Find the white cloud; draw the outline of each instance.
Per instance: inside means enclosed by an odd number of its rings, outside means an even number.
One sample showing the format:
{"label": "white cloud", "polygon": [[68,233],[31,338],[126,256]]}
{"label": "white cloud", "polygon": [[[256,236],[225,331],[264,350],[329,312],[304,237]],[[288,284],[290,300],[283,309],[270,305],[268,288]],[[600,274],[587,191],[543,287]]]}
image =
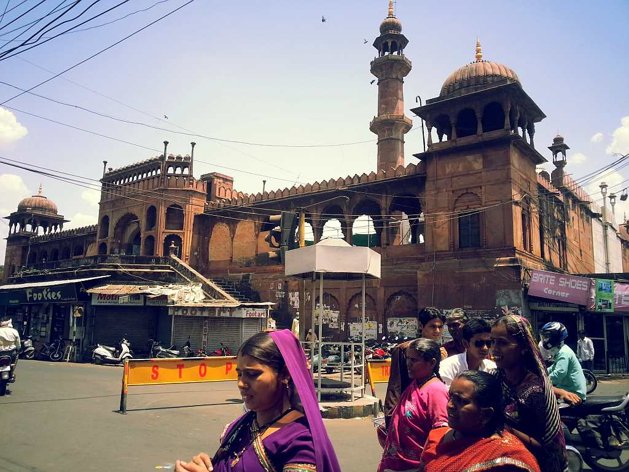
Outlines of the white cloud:
{"label": "white cloud", "polygon": [[599,143],[603,141],[604,135],[602,132],[597,132],[590,138],[590,142],[595,143]]}
{"label": "white cloud", "polygon": [[0,144],[11,143],[20,139],[27,135],[28,129],[18,122],[16,116],[10,111],[4,108],[0,107]]}
{"label": "white cloud", "polygon": [[623,155],[629,153],[629,116],[626,116],[621,119],[621,126],[615,130],[612,134],[612,143],[607,147],[606,152],[610,154],[618,153]]}
{"label": "white cloud", "polygon": [[81,198],[91,206],[95,207],[98,206],[100,199],[100,191],[94,190],[86,190],[81,194]]}
{"label": "white cloud", "polygon": [[568,161],[570,165],[574,164],[575,165],[579,165],[583,163],[588,160],[587,156],[585,154],[581,153],[573,153],[575,154],[570,154],[568,157]]}
{"label": "white cloud", "polygon": [[78,228],[97,224],[97,215],[92,214],[88,215],[81,213],[75,213],[70,219],[69,217],[70,223],[64,225],[64,230],[67,229]]}

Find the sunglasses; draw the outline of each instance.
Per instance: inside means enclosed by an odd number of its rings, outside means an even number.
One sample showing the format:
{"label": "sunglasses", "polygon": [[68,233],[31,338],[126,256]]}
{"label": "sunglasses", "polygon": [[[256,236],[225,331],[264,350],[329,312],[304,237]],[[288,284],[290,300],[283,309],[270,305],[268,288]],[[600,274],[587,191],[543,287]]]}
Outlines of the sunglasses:
{"label": "sunglasses", "polygon": [[489,349],[492,345],[492,340],[478,340],[474,341],[475,348],[482,348],[483,346],[487,346]]}

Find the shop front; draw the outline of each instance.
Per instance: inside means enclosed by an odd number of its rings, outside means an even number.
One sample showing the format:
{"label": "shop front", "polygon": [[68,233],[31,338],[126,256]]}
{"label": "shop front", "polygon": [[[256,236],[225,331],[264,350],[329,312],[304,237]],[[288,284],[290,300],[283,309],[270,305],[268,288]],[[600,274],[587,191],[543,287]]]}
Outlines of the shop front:
{"label": "shop front", "polygon": [[254,303],[233,307],[205,305],[178,305],[168,307],[168,312],[171,317],[172,325],[171,343],[180,347],[189,339],[193,351],[202,348],[208,353],[212,353],[223,345],[227,347],[235,354],[242,343],[253,335],[266,329],[271,303]]}
{"label": "shop front", "polygon": [[629,284],[617,283],[610,279],[585,277],[535,270],[531,274],[528,292],[528,302],[533,326],[537,331],[548,321],[558,321],[565,325],[569,333],[567,343],[576,353],[576,348],[579,330],[585,330],[586,336],[593,340],[595,352],[593,369],[598,372],[615,373],[628,373],[629,333]]}
{"label": "shop front", "polygon": [[[11,318],[14,326],[19,332],[22,337],[32,336],[36,349],[45,343],[49,343],[60,338],[64,340],[66,346],[75,346],[74,352],[80,352],[85,342],[86,327],[84,314],[89,303],[89,296],[84,292],[85,284],[104,277],[93,277],[88,278],[14,284],[0,286],[1,297],[5,314]],[[74,355],[67,356],[67,360],[74,360]]]}

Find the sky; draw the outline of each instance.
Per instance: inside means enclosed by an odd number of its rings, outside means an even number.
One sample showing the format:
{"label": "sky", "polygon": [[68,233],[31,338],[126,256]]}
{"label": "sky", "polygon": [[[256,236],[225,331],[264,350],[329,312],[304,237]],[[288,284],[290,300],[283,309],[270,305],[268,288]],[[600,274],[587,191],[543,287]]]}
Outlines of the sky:
{"label": "sky", "polygon": [[[108,167],[117,168],[161,154],[164,140],[169,141],[169,153],[186,155],[195,140],[195,176],[215,171],[233,176],[235,188],[246,193],[260,192],[265,179],[267,190],[376,170],[376,138],[367,128],[377,109],[377,83],[371,84],[370,61],[378,54],[372,44],[387,13],[388,0],[266,0],[195,0],[133,0],[82,27],[15,55],[0,58],[0,216],[9,216],[21,199],[39,192],[55,202],[71,228],[97,223],[100,178],[105,160]],[[576,179],[595,173],[583,186],[600,206],[599,183],[604,180],[617,195],[629,186],[629,170],[619,165],[604,175],[595,172],[629,152],[629,62],[627,58],[629,2],[625,0],[598,2],[571,0],[512,2],[493,0],[465,1],[397,0],[394,7],[409,43],[404,52],[414,65],[404,84],[406,115],[414,119],[414,127],[406,136],[406,163],[418,162],[412,155],[422,150],[420,122],[409,110],[437,95],[448,74],[474,60],[476,38],[480,38],[484,59],[504,64],[516,71],[524,89],[548,117],[536,125],[535,146],[551,162],[549,147],[555,134],[561,134],[569,146],[567,172]],[[9,24],[21,10],[38,3],[32,0],[13,10],[16,0],[0,0],[0,55],[17,42],[15,27],[28,23],[28,15]],[[18,163],[27,168],[42,167],[81,177],[79,186],[8,165]],[[629,201],[616,204],[617,220],[629,213]],[[45,1],[46,12],[68,0]],[[13,99],[20,89],[27,90],[49,79],[46,83]],[[0,236],[6,237],[8,226],[3,219]],[[114,46],[118,41],[143,28],[140,32]],[[146,25],[179,8],[150,27]],[[107,9],[119,2],[105,1]],[[552,162],[541,167],[551,172]]]}

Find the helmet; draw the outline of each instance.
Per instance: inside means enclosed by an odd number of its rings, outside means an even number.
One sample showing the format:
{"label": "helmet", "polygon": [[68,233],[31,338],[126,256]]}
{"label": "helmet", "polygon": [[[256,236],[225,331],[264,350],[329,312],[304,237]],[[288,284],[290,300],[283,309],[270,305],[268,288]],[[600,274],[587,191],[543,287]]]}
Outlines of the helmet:
{"label": "helmet", "polygon": [[544,325],[541,329],[541,335],[543,347],[546,349],[550,349],[554,347],[560,347],[568,336],[568,332],[566,328],[562,323],[556,322],[549,322]]}

